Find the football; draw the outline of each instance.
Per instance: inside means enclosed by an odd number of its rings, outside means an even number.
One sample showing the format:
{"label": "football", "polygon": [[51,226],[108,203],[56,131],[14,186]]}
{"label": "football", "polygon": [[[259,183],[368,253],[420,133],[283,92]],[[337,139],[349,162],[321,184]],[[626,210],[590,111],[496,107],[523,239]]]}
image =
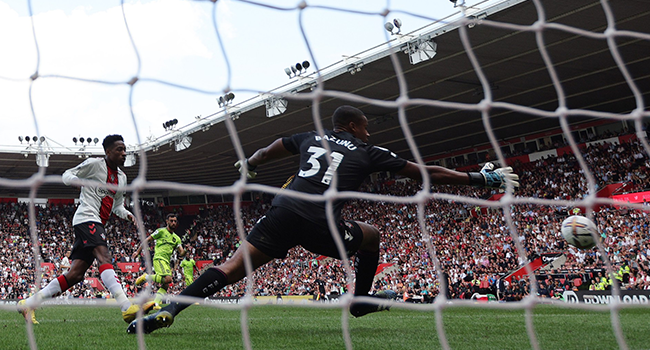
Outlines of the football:
{"label": "football", "polygon": [[597,243],[592,235],[592,231],[598,237],[600,237],[596,224],[591,220],[584,216],[576,215],[572,215],[563,221],[561,227],[561,233],[565,240],[571,245],[581,249],[589,249],[594,247]]}

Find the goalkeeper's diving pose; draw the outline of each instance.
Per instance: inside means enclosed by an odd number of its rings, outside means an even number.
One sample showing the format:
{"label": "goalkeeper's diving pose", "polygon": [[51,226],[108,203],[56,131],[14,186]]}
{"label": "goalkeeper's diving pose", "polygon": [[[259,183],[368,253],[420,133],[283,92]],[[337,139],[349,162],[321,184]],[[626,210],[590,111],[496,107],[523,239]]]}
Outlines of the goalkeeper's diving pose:
{"label": "goalkeeper's diving pose", "polygon": [[[269,145],[256,151],[251,157],[235,164],[241,173],[251,179],[256,176],[255,169],[271,160],[300,154],[300,166],[293,180],[288,186],[289,190],[310,194],[322,195],[328,190],[336,175],[337,191],[356,191],[370,173],[388,171],[420,181],[425,173],[433,184],[470,185],[505,189],[508,181],[514,188],[518,186],[518,176],[509,168],[503,168],[492,171],[491,167],[484,167],[481,172],[465,173],[438,166],[425,166],[422,170],[417,164],[401,158],[387,149],[368,144],[368,121],[362,110],[349,106],[341,106],[333,113],[332,120],[334,130],[325,130],[323,137],[314,131],[277,139]],[[284,259],[289,249],[299,245],[314,253],[335,258],[342,258],[328,225],[325,201],[314,201],[301,199],[281,193],[274,198],[271,209],[258,221],[242,244],[230,259],[216,267],[209,268],[189,286],[182,291],[179,295],[204,298],[214,294],[226,286],[240,280],[246,276],[244,261],[246,252],[250,255],[253,271],[274,259]],[[369,296],[379,259],[380,233],[378,228],[364,222],[343,220],[340,214],[346,199],[334,199],[333,204],[333,215],[337,231],[333,233],[339,236],[347,257],[355,256],[354,268],[356,277],[354,296]],[[142,322],[145,334],[171,325],[175,317],[192,303],[173,302],[156,313],[132,322],[127,329],[127,333],[136,333],[138,322]],[[387,309],[387,303],[353,300],[350,309],[351,314],[356,317]],[[373,295],[379,298],[394,299],[397,293],[391,291],[383,291]],[[328,160],[325,143],[331,152]]]}

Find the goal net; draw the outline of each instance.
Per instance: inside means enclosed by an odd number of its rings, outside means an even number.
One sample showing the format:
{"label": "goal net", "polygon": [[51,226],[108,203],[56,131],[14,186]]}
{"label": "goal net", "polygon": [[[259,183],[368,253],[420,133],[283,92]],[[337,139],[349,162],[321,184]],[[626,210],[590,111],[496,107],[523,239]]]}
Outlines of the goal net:
{"label": "goal net", "polygon": [[[647,306],[650,283],[647,240],[650,151],[646,131],[650,115],[645,104],[650,88],[647,65],[650,42],[648,1],[550,0],[455,1],[413,6],[391,2],[361,4],[304,2],[281,5],[251,1],[178,1],[131,2],[98,10],[79,8],[54,9],[30,2],[18,9],[0,1],[0,29],[10,32],[16,25],[22,34],[0,41],[17,54],[0,60],[0,92],[13,98],[0,111],[10,139],[20,134],[19,144],[1,146],[3,169],[0,179],[0,198],[23,197],[29,204],[2,203],[2,239],[22,250],[23,277],[39,291],[49,276],[45,262],[57,250],[45,243],[60,227],[47,206],[39,206],[39,199],[61,197],[62,171],[90,156],[103,155],[94,135],[123,132],[129,145],[126,171],[130,184],[124,189],[140,225],[136,231],[111,221],[106,230],[118,241],[130,234],[134,244],[144,242],[151,228],[163,221],[159,204],[195,215],[186,234],[192,253],[218,263],[226,260],[270,205],[270,198],[281,191],[296,198],[318,200],[307,194],[280,189],[285,180],[298,169],[291,158],[259,167],[256,180],[239,174],[232,166],[279,137],[315,129],[323,136],[334,108],[346,104],[361,108],[369,120],[370,141],[422,166],[437,165],[462,171],[479,171],[486,162],[512,167],[521,178],[519,190],[509,184],[505,192],[470,187],[433,185],[427,178],[421,184],[387,173],[373,174],[357,193],[336,191],[336,175],[324,197],[329,227],[334,228],[333,202],[345,198],[344,219],[366,221],[382,230],[380,259],[373,291],[396,290],[400,298],[389,303],[393,309],[421,310],[435,320],[440,347],[450,349],[444,318],[445,311],[459,307],[524,310],[526,330],[532,349],[541,349],[534,322],[534,309],[543,304],[586,310],[608,311],[618,348],[629,348],[619,315],[620,309]],[[295,247],[285,261],[275,260],[254,272],[247,260],[247,278],[222,290],[211,299],[180,298],[175,288],[166,300],[198,303],[206,307],[240,309],[243,347],[252,349],[247,311],[261,300],[276,301],[278,293],[287,302],[306,307],[342,309],[342,336],[347,350],[356,348],[350,333],[349,309],[353,300],[354,274],[351,259],[334,260]],[[560,233],[560,222],[572,213],[587,216],[600,227],[597,247],[586,252],[566,244]],[[105,306],[90,298],[43,300],[43,305],[71,304]],[[62,145],[50,130],[66,135],[76,127],[74,147]],[[143,303],[151,296],[151,285],[132,295],[134,302]],[[2,310],[16,310],[9,290],[3,290]],[[31,322],[25,323],[31,349],[39,348]],[[24,240],[10,228],[23,225],[30,236]],[[80,58],[71,69],[65,50]],[[152,272],[152,259],[145,253],[146,270]],[[144,334],[138,333],[139,348],[146,348]],[[374,298],[356,297],[355,301],[377,302]],[[97,29],[93,22],[102,23],[112,30]],[[340,252],[345,251],[339,237],[334,237]],[[165,134],[151,131],[162,124]],[[0,277],[8,286],[11,273]],[[128,258],[128,244],[119,253]],[[284,82],[267,78],[278,74]],[[83,297],[83,287],[72,290]],[[13,266],[3,260],[3,270]]]}

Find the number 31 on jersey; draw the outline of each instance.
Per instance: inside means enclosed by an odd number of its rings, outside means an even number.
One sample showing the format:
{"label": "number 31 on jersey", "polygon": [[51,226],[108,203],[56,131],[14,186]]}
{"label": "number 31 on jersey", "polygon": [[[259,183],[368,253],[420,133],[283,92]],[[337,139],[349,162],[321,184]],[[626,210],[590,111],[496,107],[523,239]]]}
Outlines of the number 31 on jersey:
{"label": "number 31 on jersey", "polygon": [[[322,147],[310,146],[307,152],[311,154],[310,158],[306,161],[311,165],[311,168],[304,170],[300,170],[298,176],[306,178],[318,175],[321,171],[321,161],[325,161],[325,158],[321,157],[326,154],[326,150]],[[331,152],[332,160],[323,175],[320,182],[324,184],[329,185],[334,174],[344,158],[344,155],[338,152]]]}

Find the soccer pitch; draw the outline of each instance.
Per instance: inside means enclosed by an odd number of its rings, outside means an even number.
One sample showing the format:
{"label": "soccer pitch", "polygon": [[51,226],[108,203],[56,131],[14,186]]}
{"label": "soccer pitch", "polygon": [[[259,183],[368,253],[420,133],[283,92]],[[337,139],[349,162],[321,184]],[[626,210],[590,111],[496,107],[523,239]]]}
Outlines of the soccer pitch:
{"label": "soccer pitch", "polygon": [[[342,332],[342,314],[340,310],[274,306],[255,306],[249,310],[249,324],[252,348],[257,349],[346,349]],[[117,309],[101,307],[57,306],[37,310],[37,318],[41,324],[34,326],[38,349],[137,349],[137,336],[125,334],[127,325],[123,322]],[[454,349],[530,349],[531,345],[526,333],[524,311],[490,310],[474,308],[451,308],[444,311],[445,330],[450,347]],[[148,349],[243,349],[240,325],[241,312],[206,307],[192,306],[179,315],[172,326],[144,336]],[[354,349],[441,349],[436,330],[435,313],[394,308],[390,311],[373,314],[357,319],[349,318],[350,333]],[[592,312],[539,305],[534,311],[534,325],[541,349],[613,349],[618,348],[608,312]],[[621,326],[630,349],[650,349],[650,309],[627,309],[620,312]],[[0,349],[29,349],[25,324],[19,313],[3,311],[0,315],[1,324]]]}

